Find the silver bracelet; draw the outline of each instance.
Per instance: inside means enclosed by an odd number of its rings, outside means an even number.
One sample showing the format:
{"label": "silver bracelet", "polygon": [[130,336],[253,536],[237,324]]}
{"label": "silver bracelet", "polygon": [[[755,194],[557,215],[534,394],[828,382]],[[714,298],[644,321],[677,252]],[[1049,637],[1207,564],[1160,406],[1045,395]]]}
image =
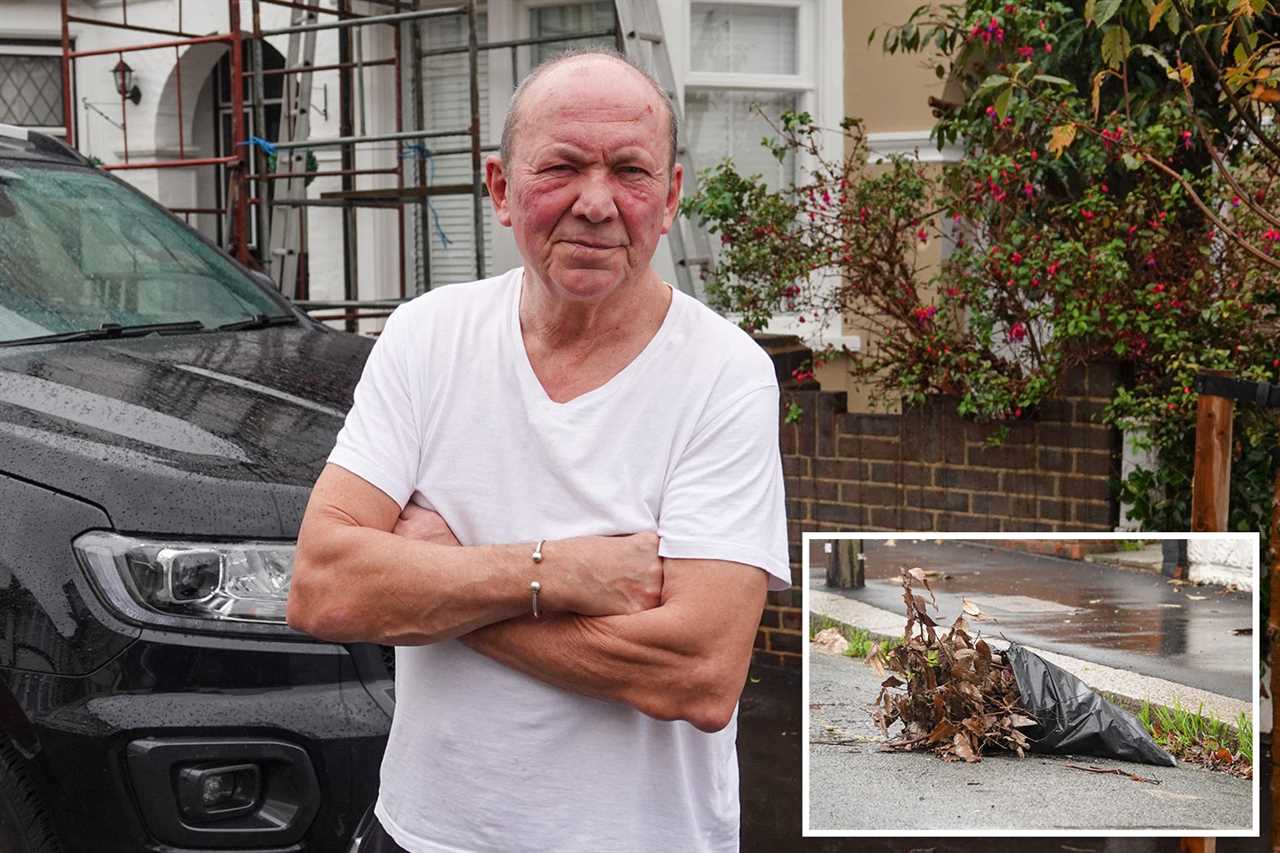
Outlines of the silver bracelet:
{"label": "silver bracelet", "polygon": [[[533,615],[536,619],[542,614],[539,605],[539,594],[541,590],[541,585],[539,581],[535,580],[530,582],[531,598],[531,606]],[[531,555],[532,560],[536,564],[540,564],[543,559],[542,548],[546,540],[544,539],[539,541]]]}

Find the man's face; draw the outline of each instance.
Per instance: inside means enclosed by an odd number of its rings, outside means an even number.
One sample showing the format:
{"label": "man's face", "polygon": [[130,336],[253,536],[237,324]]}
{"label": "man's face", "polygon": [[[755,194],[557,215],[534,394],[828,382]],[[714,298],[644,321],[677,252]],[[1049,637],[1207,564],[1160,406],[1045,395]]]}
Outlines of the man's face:
{"label": "man's face", "polygon": [[647,272],[659,239],[672,225],[680,193],[681,167],[669,174],[669,130],[664,109],[647,81],[619,62],[597,59],[570,61],[549,70],[526,91],[508,170],[493,156],[487,163],[488,184],[498,220],[512,229],[525,265],[561,298],[597,303]]}

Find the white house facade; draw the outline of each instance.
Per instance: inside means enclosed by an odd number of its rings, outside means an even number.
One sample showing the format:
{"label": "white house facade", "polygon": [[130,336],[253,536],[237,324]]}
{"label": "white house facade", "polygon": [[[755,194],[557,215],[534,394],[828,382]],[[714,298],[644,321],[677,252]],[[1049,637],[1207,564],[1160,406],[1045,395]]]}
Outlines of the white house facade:
{"label": "white house facade", "polygon": [[[742,171],[788,181],[803,164],[778,163],[758,144],[769,128],[750,108],[755,103],[774,116],[788,109],[808,110],[827,126],[836,127],[843,110],[843,36],[841,0],[736,0],[732,3],[658,0],[692,155],[700,168],[731,156]],[[130,162],[223,157],[233,154],[228,43],[211,43],[79,58],[73,63],[71,84],[76,146],[108,165]],[[396,209],[357,208],[354,219],[358,296],[362,299],[392,298],[477,277],[471,195],[443,195],[406,204],[403,219]],[[41,0],[1,0],[0,19],[0,121],[62,133],[61,18],[58,3]],[[470,119],[467,53],[428,55],[421,60],[421,78],[414,77],[412,24],[401,25],[403,128],[417,129],[417,85],[422,85],[421,130],[466,128]],[[605,31],[613,26],[612,0],[492,0],[478,8],[478,38],[481,43]],[[117,173],[225,245],[227,217],[209,212],[227,206],[225,166],[122,170]],[[481,51],[478,73],[482,144],[495,146],[515,81],[538,62],[564,47],[613,43],[608,37]],[[355,146],[355,168],[391,170],[403,161],[405,185],[414,185],[421,167],[432,185],[470,182],[470,155],[432,153],[467,147],[469,137],[426,138],[425,144],[377,142]],[[337,300],[347,294],[341,207],[307,207],[305,245],[310,299]],[[229,9],[223,0],[134,0],[126,5],[130,25],[202,36],[229,32]],[[391,64],[371,64],[354,75],[352,120],[358,137],[394,132],[396,125],[396,75]],[[318,141],[339,136],[339,71],[323,69],[313,74],[310,138]],[[68,31],[76,52],[173,40],[176,36],[71,22]],[[466,45],[467,18],[457,15],[421,20],[417,36],[424,51]],[[393,25],[353,27],[352,60],[373,63],[395,55]],[[485,202],[484,266],[487,275],[520,263],[510,233],[492,222]],[[259,129],[245,100],[248,132],[269,142],[279,141],[280,76],[267,77],[267,126]],[[72,0],[70,16],[120,22],[126,9],[121,0]],[[267,69],[284,65],[290,36],[265,36],[262,62]],[[338,31],[317,33],[315,65],[339,63]],[[131,66],[139,103],[121,99],[112,70],[121,57]],[[261,29],[288,28],[292,9],[262,2]],[[316,146],[312,170],[341,170],[341,148]],[[343,190],[341,176],[321,176],[306,188],[310,200]],[[357,191],[396,186],[396,177],[386,172],[356,177]],[[245,62],[251,63],[251,2],[240,2]],[[394,14],[396,4],[355,2],[351,10],[360,14]],[[672,259],[664,245],[655,263],[674,282]],[[262,239],[253,213],[250,244]],[[312,0],[331,9],[337,0]]]}

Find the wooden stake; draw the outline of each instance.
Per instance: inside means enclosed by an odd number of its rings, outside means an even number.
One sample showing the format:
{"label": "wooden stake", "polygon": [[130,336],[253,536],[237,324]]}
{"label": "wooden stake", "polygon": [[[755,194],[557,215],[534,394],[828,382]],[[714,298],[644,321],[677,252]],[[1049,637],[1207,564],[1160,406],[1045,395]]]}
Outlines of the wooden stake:
{"label": "wooden stake", "polygon": [[1196,839],[1184,838],[1180,840],[1180,853],[1215,853],[1216,849],[1216,838]]}
{"label": "wooden stake", "polygon": [[[1228,522],[1232,424],[1234,404],[1230,399],[1204,394],[1200,394],[1198,403],[1192,495],[1192,530],[1199,532],[1219,532],[1225,530]],[[1181,838],[1180,853],[1215,853],[1216,838]]]}
{"label": "wooden stake", "polygon": [[1233,400],[1201,393],[1198,403],[1192,495],[1192,529],[1196,531],[1223,531],[1227,529],[1231,465]]}
{"label": "wooden stake", "polygon": [[1273,821],[1271,833],[1271,844],[1273,852],[1280,853],[1280,830],[1275,827],[1274,815],[1280,814],[1280,736],[1280,693],[1280,606],[1280,460],[1278,460],[1273,483],[1273,502],[1270,532],[1270,562],[1269,566],[1270,586],[1268,621],[1268,635],[1270,642],[1270,678],[1269,691],[1272,704],[1271,753],[1272,770],[1270,787]]}

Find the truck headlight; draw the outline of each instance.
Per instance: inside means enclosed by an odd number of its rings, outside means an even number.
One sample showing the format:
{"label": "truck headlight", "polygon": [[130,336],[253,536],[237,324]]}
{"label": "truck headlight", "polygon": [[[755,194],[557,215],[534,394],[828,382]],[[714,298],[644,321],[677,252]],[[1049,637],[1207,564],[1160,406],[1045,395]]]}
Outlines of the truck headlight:
{"label": "truck headlight", "polygon": [[130,620],[146,624],[201,630],[253,630],[253,625],[276,632],[288,631],[285,615],[295,550],[293,543],[249,542],[225,543],[140,538],[103,531],[87,531],[72,543],[76,554],[108,604]]}

